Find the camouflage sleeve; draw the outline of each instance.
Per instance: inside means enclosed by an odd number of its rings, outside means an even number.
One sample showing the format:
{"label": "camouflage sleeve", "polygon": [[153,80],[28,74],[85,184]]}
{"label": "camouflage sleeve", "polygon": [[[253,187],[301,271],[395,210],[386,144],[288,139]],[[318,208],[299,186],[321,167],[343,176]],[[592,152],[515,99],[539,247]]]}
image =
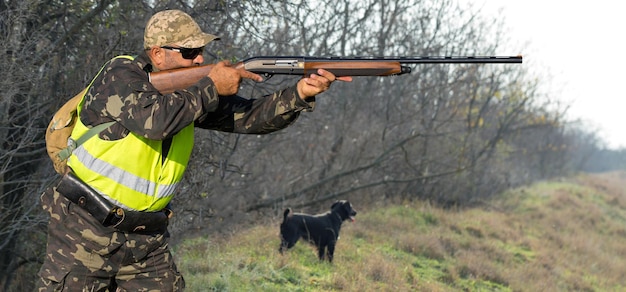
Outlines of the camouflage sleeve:
{"label": "camouflage sleeve", "polygon": [[124,137],[130,131],[150,139],[161,140],[171,137],[182,129],[196,120],[204,113],[214,111],[217,107],[219,102],[217,92],[210,78],[204,78],[194,85],[186,89],[163,95],[150,83],[148,75],[143,69],[140,62],[120,58],[112,60],[96,78],[86,97],[81,116],[81,121],[87,125],[96,125],[113,120],[118,122],[102,133],[100,137],[107,140],[114,140]]}
{"label": "camouflage sleeve", "polygon": [[216,109],[201,116],[196,122],[196,126],[202,128],[238,133],[259,134],[265,134],[285,128],[295,121],[302,111],[312,111],[315,104],[315,98],[306,101],[298,96],[296,85],[257,99],[248,99],[237,96],[220,96],[218,105]]}

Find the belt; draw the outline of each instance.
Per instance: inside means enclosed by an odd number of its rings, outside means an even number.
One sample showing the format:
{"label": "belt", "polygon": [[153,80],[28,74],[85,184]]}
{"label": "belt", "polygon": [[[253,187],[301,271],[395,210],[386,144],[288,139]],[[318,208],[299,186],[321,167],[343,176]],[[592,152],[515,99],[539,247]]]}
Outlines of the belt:
{"label": "belt", "polygon": [[149,212],[129,211],[113,204],[89,186],[76,177],[73,173],[69,172],[63,176],[56,189],[68,199],[85,210],[103,225],[107,227],[113,227],[121,231],[136,233],[162,233],[166,231],[169,219],[174,214],[168,208],[157,212]]}

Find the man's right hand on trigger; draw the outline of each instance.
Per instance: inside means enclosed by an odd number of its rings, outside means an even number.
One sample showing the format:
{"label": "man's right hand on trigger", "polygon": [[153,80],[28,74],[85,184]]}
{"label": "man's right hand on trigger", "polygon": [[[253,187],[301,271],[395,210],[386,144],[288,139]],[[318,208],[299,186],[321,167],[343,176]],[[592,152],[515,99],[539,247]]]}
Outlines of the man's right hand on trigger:
{"label": "man's right hand on trigger", "polygon": [[218,94],[224,96],[233,95],[237,93],[242,79],[245,78],[254,80],[258,82],[262,81],[263,79],[260,75],[241,69],[234,69],[229,61],[220,61],[211,70],[207,76],[213,81],[217,90]]}

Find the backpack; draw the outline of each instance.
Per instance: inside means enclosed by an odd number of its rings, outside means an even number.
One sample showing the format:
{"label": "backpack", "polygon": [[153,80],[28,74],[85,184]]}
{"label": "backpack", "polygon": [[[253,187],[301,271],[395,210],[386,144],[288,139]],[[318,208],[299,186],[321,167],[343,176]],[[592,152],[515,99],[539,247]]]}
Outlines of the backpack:
{"label": "backpack", "polygon": [[[105,123],[92,127],[82,136],[75,140],[70,138],[76,122],[77,116],[77,107],[93,83],[95,79],[104,69],[110,60],[100,70],[88,86],[79,93],[65,103],[53,116],[46,130],[45,139],[47,153],[52,161],[55,171],[60,174],[64,174],[68,171],[67,160],[75,149],[87,140],[115,123],[114,121]],[[125,58],[131,60],[135,57],[128,56],[118,56],[112,59]]]}
{"label": "backpack", "polygon": [[45,139],[47,152],[53,163],[54,168],[57,173],[64,174],[67,172],[67,161],[73,150],[93,136],[99,133],[116,122],[108,122],[91,128],[82,136],[76,140],[71,139],[70,137],[76,123],[77,115],[77,107],[86,93],[88,88],[86,88],[65,103],[53,116],[46,130]]}

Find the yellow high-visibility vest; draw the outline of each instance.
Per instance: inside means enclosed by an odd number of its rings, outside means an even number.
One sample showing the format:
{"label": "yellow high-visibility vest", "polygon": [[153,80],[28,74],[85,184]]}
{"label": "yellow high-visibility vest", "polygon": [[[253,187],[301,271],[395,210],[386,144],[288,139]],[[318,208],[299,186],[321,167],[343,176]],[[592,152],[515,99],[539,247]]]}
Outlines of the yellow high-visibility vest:
{"label": "yellow high-visibility vest", "polygon": [[[192,151],[194,139],[194,127],[192,123],[173,136],[170,148],[164,160],[162,156],[162,141],[148,139],[131,132],[124,138],[113,141],[106,141],[101,139],[96,135],[77,147],[72,153],[68,161],[68,165],[73,171],[77,177],[97,191],[111,202],[127,210],[146,211],[158,211],[163,209],[173,197],[186,169]],[[78,118],[71,139],[77,139],[89,130]],[[77,108],[79,116],[84,102],[84,96]],[[133,60],[132,56],[120,56]]]}

